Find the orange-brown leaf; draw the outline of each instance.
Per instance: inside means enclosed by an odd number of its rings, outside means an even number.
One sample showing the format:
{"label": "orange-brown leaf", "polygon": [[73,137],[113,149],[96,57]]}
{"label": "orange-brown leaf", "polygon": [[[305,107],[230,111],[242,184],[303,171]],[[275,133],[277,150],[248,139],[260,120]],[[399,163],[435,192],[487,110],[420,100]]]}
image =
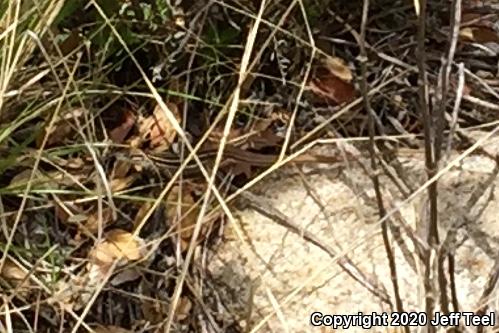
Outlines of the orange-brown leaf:
{"label": "orange-brown leaf", "polygon": [[355,86],[352,83],[353,75],[350,69],[343,59],[335,57],[330,57],[324,61],[323,64],[316,69],[315,74],[309,84],[309,89],[317,95],[336,104],[348,103],[354,100],[356,96]]}
{"label": "orange-brown leaf", "polygon": [[323,98],[331,101],[336,104],[348,103],[354,100],[356,96],[356,92],[354,86],[350,83],[344,81],[327,71],[321,70],[318,76],[311,81],[310,86],[311,91]]}
{"label": "orange-brown leaf", "polygon": [[104,267],[111,264],[115,260],[121,260],[125,262],[137,260],[141,258],[143,253],[144,247],[143,241],[132,234],[126,231],[120,229],[116,229],[107,233],[105,239],[97,245],[90,253],[90,257],[95,262],[103,266]]}
{"label": "orange-brown leaf", "polygon": [[478,43],[488,43],[490,42],[499,43],[499,35],[494,29],[487,27],[481,26],[479,27],[467,27],[460,30],[459,36],[462,41],[470,41]]}
{"label": "orange-brown leaf", "polygon": [[112,141],[116,143],[123,143],[125,139],[134,125],[136,121],[136,119],[132,112],[127,111],[129,112],[125,112],[123,121],[120,125],[110,131],[109,136]]}

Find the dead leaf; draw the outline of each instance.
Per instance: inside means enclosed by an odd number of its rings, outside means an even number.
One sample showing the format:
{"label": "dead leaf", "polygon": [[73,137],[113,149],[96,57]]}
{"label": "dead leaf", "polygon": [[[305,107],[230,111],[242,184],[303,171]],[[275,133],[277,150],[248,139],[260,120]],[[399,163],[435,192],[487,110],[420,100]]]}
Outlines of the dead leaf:
{"label": "dead leaf", "polygon": [[83,224],[83,225],[86,229],[92,233],[96,233],[99,229],[99,225],[103,230],[112,220],[113,212],[111,208],[107,207],[102,210],[102,219],[100,219],[97,209],[93,212]]}
{"label": "dead leaf", "polygon": [[87,221],[88,217],[86,214],[82,213],[78,214],[76,214],[69,217],[67,220],[68,223],[72,223],[76,224],[83,223],[86,221]]}
{"label": "dead leaf", "polygon": [[[454,89],[451,91],[456,91],[456,90],[458,87],[458,78],[454,76],[450,78],[450,86]],[[464,82],[463,90],[462,92],[463,96],[469,96],[471,93],[471,88],[465,83]]]}
{"label": "dead leaf", "polygon": [[78,157],[72,158],[65,158],[53,157],[53,159],[52,160],[60,166],[63,167],[77,170],[82,168],[85,166],[85,162],[82,158]]}
{"label": "dead leaf", "polygon": [[324,62],[324,64],[316,69],[315,74],[309,84],[309,89],[315,94],[336,104],[340,104],[352,102],[356,96],[355,86],[350,82],[354,79],[351,71],[344,61],[339,58],[331,58]]}
{"label": "dead leaf", "polygon": [[61,305],[68,310],[72,310],[79,307],[75,304],[75,300],[79,298],[82,285],[80,282],[81,278],[79,276],[75,276],[70,278],[62,278],[55,282],[52,288],[53,292],[52,296],[47,301],[49,305],[54,305],[56,304]]}
{"label": "dead leaf", "polygon": [[329,75],[323,71],[318,78],[314,78],[310,84],[310,90],[321,97],[331,101],[336,104],[348,103],[354,100],[356,96],[356,93],[353,85],[343,81],[333,75]]}
{"label": "dead leaf", "polygon": [[[182,196],[180,210],[180,214],[178,214],[178,203],[179,187],[175,186],[170,192],[167,198],[167,214],[169,219],[173,221],[177,221],[178,230],[180,234],[181,242],[181,248],[183,251],[187,250],[198,216],[200,208],[196,203],[191,193],[190,189],[185,186],[181,187],[183,191]],[[202,240],[203,236],[201,234],[198,240]]]}
{"label": "dead leaf", "polygon": [[27,276],[27,272],[19,267],[18,265],[13,262],[9,259],[6,259],[3,266],[1,273],[1,276],[7,280],[11,282],[15,282],[14,281],[18,282],[24,280]]}
{"label": "dead leaf", "polygon": [[16,289],[16,293],[24,297],[28,297],[31,287],[31,280],[27,279],[28,275],[28,271],[24,269],[20,266],[14,262],[7,258],[4,263],[3,267],[0,273],[1,277],[13,285]]}
{"label": "dead leaf", "polygon": [[140,272],[137,269],[133,268],[129,268],[131,269],[126,269],[122,271],[121,271],[114,276],[110,282],[111,286],[117,286],[124,283],[136,280],[137,279],[142,276]]}
{"label": "dead leaf", "polygon": [[60,222],[65,223],[66,223],[70,216],[70,212],[68,212],[67,207],[63,207],[58,203],[60,202],[55,201],[54,212],[56,217]]}
{"label": "dead leaf", "polygon": [[469,41],[473,41],[473,32],[472,28],[468,27],[461,29],[459,33],[459,38],[462,40]]}
{"label": "dead leaf", "polygon": [[110,183],[110,187],[113,193],[121,191],[128,188],[137,178],[138,174],[133,174],[129,176],[121,178],[112,179]]}
{"label": "dead leaf", "polygon": [[146,215],[153,205],[153,203],[149,202],[145,202],[139,209],[134,219],[133,226],[134,224],[134,230],[139,226]]}
{"label": "dead leaf", "polygon": [[[53,178],[48,175],[43,173],[39,170],[35,170],[35,174],[33,177],[31,184],[32,190],[39,187],[44,188],[48,188],[52,187],[53,189],[58,188],[57,184],[55,183]],[[15,175],[10,181],[9,188],[24,188],[28,183],[31,177],[32,170],[26,169]]]}
{"label": "dead leaf", "polygon": [[337,57],[329,57],[325,60],[324,65],[330,72],[332,74],[343,81],[349,83],[353,80],[353,76],[351,71],[349,67],[346,62],[342,59]]}
{"label": "dead leaf", "polygon": [[[139,126],[139,132],[142,139],[148,139],[149,141],[150,148],[156,151],[165,151],[170,147],[176,137],[177,133],[173,126],[167,118],[165,113],[159,105],[157,105],[154,110],[152,115],[144,119]],[[180,123],[181,119],[180,114],[176,105],[171,103],[167,103],[168,108],[173,114],[176,120]]]}
{"label": "dead leaf", "polygon": [[482,27],[468,27],[461,29],[459,33],[459,37],[461,41],[469,41],[479,43],[487,43],[491,42],[495,43],[499,43],[499,35],[494,29],[486,27],[480,26]]}
{"label": "dead leaf", "polygon": [[107,233],[104,240],[95,246],[95,248],[91,250],[89,256],[94,262],[105,266],[111,264],[116,260],[120,261],[121,265],[125,264],[130,261],[136,261],[142,257],[145,248],[143,240],[126,231],[119,229],[115,229]]}
{"label": "dead leaf", "polygon": [[56,118],[52,127],[48,129],[49,121],[46,122],[47,127],[41,133],[37,138],[36,143],[37,147],[40,147],[43,141],[45,136],[48,136],[46,144],[46,147],[50,147],[64,142],[73,132],[73,128],[71,126],[71,120],[77,121],[75,120],[82,117],[86,110],[82,108],[76,108],[71,110]]}
{"label": "dead leaf", "polygon": [[126,177],[132,166],[132,165],[131,161],[122,159],[117,159],[114,164],[112,174],[112,179],[117,178],[121,178]]}
{"label": "dead leaf", "polygon": [[66,56],[67,55],[81,45],[83,40],[78,29],[72,29],[70,33],[59,45],[62,55]]}
{"label": "dead leaf", "polygon": [[144,298],[144,300],[140,302],[140,305],[144,318],[152,324],[156,324],[162,321],[168,313],[168,307],[166,303],[160,302],[157,298],[158,291],[149,283],[141,280],[139,287],[141,291],[142,295],[149,296]]}
{"label": "dead leaf", "polygon": [[176,309],[175,316],[175,317],[177,321],[181,321],[186,319],[190,316],[193,304],[192,303],[189,298],[188,298],[184,296],[180,298]]}
{"label": "dead leaf", "polygon": [[123,116],[123,122],[118,126],[110,131],[109,136],[112,141],[119,144],[124,142],[131,129],[132,129],[136,121],[136,118],[131,111],[126,111]]}
{"label": "dead leaf", "polygon": [[469,12],[465,12],[463,11],[461,19],[461,26],[466,25],[473,25],[480,24],[480,22],[482,19],[482,15],[478,14],[480,13]]}

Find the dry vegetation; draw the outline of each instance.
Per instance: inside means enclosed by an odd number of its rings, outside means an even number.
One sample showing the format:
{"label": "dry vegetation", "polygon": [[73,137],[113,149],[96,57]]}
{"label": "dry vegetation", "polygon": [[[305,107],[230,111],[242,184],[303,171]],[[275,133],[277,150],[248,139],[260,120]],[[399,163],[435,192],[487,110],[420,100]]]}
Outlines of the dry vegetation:
{"label": "dry vegetation", "polygon": [[[223,298],[214,302],[207,265],[227,223],[236,223],[232,213],[235,203],[256,200],[244,193],[286,164],[355,162],[361,156],[371,159],[366,171],[371,177],[393,282],[385,294],[367,281],[359,281],[395,311],[405,309],[397,284],[394,235],[378,179],[384,165],[397,165],[393,152],[408,148],[422,151],[429,182],[411,192],[400,192],[407,200],[416,192],[427,191],[428,207],[421,239],[411,228],[403,230],[412,240],[422,265],[427,295],[424,306],[428,313],[454,311],[460,307],[456,297],[453,254],[460,225],[439,235],[438,178],[451,167],[448,155],[451,151],[488,156],[494,163],[499,159],[479,147],[499,131],[499,6],[494,0],[406,1],[253,0],[153,1],[10,0],[0,1],[0,332],[243,332],[243,328],[223,314]],[[499,275],[498,263],[491,270],[479,310],[485,313]],[[338,147],[334,155],[318,155],[315,146]],[[478,140],[468,135],[470,129],[483,131]],[[392,181],[404,182],[400,174]]]}

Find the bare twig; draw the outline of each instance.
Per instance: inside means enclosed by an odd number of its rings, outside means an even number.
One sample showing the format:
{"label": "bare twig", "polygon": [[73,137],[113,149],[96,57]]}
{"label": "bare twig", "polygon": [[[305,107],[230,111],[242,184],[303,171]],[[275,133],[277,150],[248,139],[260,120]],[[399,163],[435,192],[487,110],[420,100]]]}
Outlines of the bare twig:
{"label": "bare twig", "polygon": [[459,111],[462,99],[464,86],[464,64],[460,63],[458,67],[458,86],[456,92],[456,97],[454,105],[452,114],[452,118],[450,122],[450,129],[448,134],[448,138],[446,150],[446,159],[450,155],[450,151],[452,146],[453,138],[457,127],[458,127],[457,123]]}
{"label": "bare twig", "polygon": [[[432,127],[432,121],[429,108],[428,87],[428,83],[426,69],[426,55],[425,50],[426,28],[427,0],[420,0],[419,5],[417,37],[417,63],[419,74],[418,87],[420,114],[424,129],[425,155],[425,162],[428,179],[433,179],[437,173],[432,142],[433,138],[431,131]],[[433,312],[435,305],[434,293],[435,291],[432,284],[432,263],[431,258],[439,242],[438,235],[437,184],[437,179],[428,186],[428,193],[430,204],[430,215],[427,230],[427,242],[430,247],[429,252],[425,258],[424,265],[425,269],[424,276],[425,298],[425,308],[429,323],[433,318]],[[435,328],[428,324],[427,327],[429,333],[435,332]]]}
{"label": "bare twig", "polygon": [[[452,12],[451,21],[451,35],[449,41],[448,53],[447,58],[444,62],[443,67],[443,71],[441,76],[442,82],[441,89],[442,87],[440,105],[436,114],[435,125],[434,158],[435,158],[434,168],[438,168],[438,164],[440,160],[442,142],[444,134],[443,134],[445,115],[447,103],[448,88],[450,73],[455,53],[458,37],[461,19],[461,0],[453,0],[451,11]],[[447,279],[444,266],[445,256],[439,256],[437,262],[438,280],[440,292],[440,306],[443,313],[448,314],[449,312],[447,290]],[[449,263],[454,261],[453,254],[449,252],[447,255]],[[435,183],[434,195],[435,195],[434,201],[436,205],[437,183]],[[454,276],[452,270],[449,275]],[[458,300],[454,300],[454,304],[456,304]],[[436,237],[438,243],[438,234]]]}
{"label": "bare twig", "polygon": [[[368,59],[365,45],[367,20],[369,9],[369,0],[364,0],[362,15],[361,30],[358,40],[361,54],[361,69],[362,75],[360,85],[365,109],[368,114],[369,138],[369,148],[372,173],[371,177],[373,184],[377,201],[378,211],[380,218],[386,216],[386,210],[384,205],[380,187],[379,177],[378,173],[379,169],[376,157],[374,136],[375,136],[375,119],[374,111],[372,110],[368,93],[367,74],[367,63]],[[389,220],[385,220],[381,225],[383,242],[389,265],[391,278],[395,297],[396,309],[399,313],[403,313],[403,303],[400,295],[395,258],[388,234],[388,226]],[[409,327],[405,325],[404,329],[406,333],[409,333]]]}

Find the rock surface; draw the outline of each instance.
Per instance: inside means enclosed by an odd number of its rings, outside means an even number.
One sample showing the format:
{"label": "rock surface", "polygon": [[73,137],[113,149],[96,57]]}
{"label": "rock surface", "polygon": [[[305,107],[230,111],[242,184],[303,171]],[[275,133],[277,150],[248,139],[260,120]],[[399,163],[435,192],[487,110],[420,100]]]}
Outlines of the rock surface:
{"label": "rock surface", "polygon": [[[369,281],[377,280],[388,295],[393,295],[393,291],[372,182],[358,162],[340,166],[323,166],[303,169],[303,174],[295,167],[290,167],[273,174],[252,191],[284,214],[301,229],[313,234],[338,254],[335,258],[297,234],[249,208],[236,213],[245,236],[245,243],[233,235],[231,226],[226,227],[226,239],[217,250],[209,265],[209,271],[221,287],[220,294],[231,313],[236,315],[240,324],[255,332],[328,332],[330,327],[312,327],[309,316],[316,311],[326,314],[351,314],[390,311],[389,306],[346,273],[338,264],[338,257],[346,254],[355,266],[362,270]],[[497,189],[499,182],[494,173],[495,162],[486,156],[473,155],[463,159],[459,165],[445,172],[439,182],[440,239],[444,239],[453,225],[463,224],[456,235],[460,245],[456,252],[456,280],[460,311],[475,311],[497,254],[499,238],[499,205]],[[425,182],[423,157],[420,153],[400,157],[401,167],[405,174],[400,179],[407,181],[405,197],[385,173],[380,178],[386,210],[395,212],[390,220],[392,224],[399,227],[407,250],[405,254],[390,235],[391,243],[395,251],[400,288],[405,311],[424,311],[423,267],[421,261],[415,257],[414,245],[402,227],[411,228],[416,235],[425,235],[420,222],[426,210],[427,191],[423,191],[405,203],[404,198],[419,189]],[[488,304],[491,311],[498,311],[499,301],[496,290]],[[397,328],[375,327],[371,331],[394,332]],[[486,143],[486,149],[494,150],[498,138]],[[459,153],[453,153],[449,160],[459,157]],[[354,327],[348,331],[360,331],[361,327]],[[369,161],[360,161],[367,167]]]}

